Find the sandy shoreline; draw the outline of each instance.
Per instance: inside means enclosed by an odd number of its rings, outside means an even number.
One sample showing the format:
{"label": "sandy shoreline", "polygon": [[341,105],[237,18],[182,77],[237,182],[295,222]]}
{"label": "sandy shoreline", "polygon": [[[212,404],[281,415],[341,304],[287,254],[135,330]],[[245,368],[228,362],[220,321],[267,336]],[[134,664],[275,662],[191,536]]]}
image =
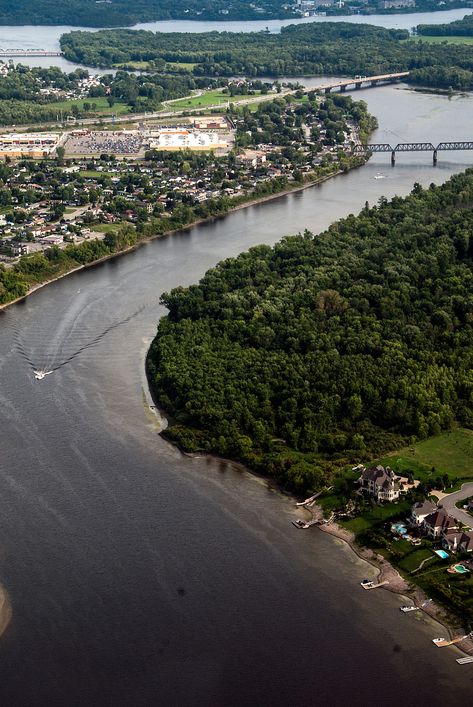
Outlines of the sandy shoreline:
{"label": "sandy shoreline", "polygon": [[[282,191],[262,197],[253,199],[237,205],[231,208],[226,212],[220,215],[207,218],[198,219],[181,227],[167,231],[161,234],[149,236],[135,244],[124,249],[104,256],[87,264],[78,266],[52,278],[31,287],[26,294],[13,300],[0,305],[0,311],[26,299],[39,290],[46,286],[77,272],[93,267],[109,260],[123,256],[141,247],[154,240],[159,239],[166,238],[176,234],[185,232],[199,225],[210,222],[216,219],[223,218],[230,214],[246,208],[260,204],[294,193],[300,192],[319,185],[332,178],[344,174],[343,170],[337,170],[335,172],[303,185],[292,188],[288,188]],[[349,169],[356,169],[363,164]]]}

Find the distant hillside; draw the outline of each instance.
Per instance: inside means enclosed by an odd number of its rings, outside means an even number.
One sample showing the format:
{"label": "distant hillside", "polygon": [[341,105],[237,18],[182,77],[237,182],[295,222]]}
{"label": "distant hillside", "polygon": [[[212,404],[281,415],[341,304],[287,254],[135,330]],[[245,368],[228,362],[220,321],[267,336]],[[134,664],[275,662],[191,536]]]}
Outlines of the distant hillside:
{"label": "distant hillside", "polygon": [[161,320],[149,356],[149,377],[158,401],[172,418],[167,435],[188,450],[206,450],[245,461],[294,491],[310,491],[326,483],[335,464],[378,455],[384,450],[400,448],[401,443],[434,435],[456,423],[473,428],[473,169],[440,186],[424,190],[417,184],[408,198],[380,199],[378,205],[336,223],[320,235],[304,234],[286,238],[274,247],[259,246],[210,270],[197,286],[176,289],[161,297],[170,314]]}
{"label": "distant hillside", "polygon": [[265,19],[290,17],[295,15],[283,9],[281,0],[261,0],[257,3],[260,10],[256,9],[254,4],[246,0],[233,0],[229,3],[224,0],[135,0],[131,2],[127,0],[3,0],[0,4],[0,24],[68,25],[94,27],[111,27],[132,25],[138,22],[175,19],[214,20],[249,19]]}

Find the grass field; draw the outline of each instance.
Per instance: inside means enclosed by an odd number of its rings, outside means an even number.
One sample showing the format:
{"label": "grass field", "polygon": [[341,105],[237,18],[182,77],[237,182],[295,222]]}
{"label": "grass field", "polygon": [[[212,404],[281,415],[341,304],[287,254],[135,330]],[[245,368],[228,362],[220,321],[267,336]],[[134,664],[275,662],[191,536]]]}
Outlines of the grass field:
{"label": "grass field", "polygon": [[418,42],[420,41],[428,43],[437,44],[447,43],[452,44],[473,44],[473,37],[465,36],[436,36],[418,35],[418,36],[410,38],[404,41],[414,41]]}
{"label": "grass field", "polygon": [[130,112],[130,106],[122,103],[115,103],[111,108],[109,105],[105,97],[96,97],[98,98],[82,99],[73,99],[51,103],[47,105],[60,113],[61,111],[70,112],[73,105],[76,105],[82,112],[84,103],[89,103],[89,105],[96,104],[96,108],[93,112],[92,109],[89,114],[92,116],[95,114],[99,113],[103,115],[122,115]]}
{"label": "grass field", "polygon": [[473,431],[461,428],[457,428],[420,442],[411,447],[403,449],[380,460],[381,464],[389,464],[397,473],[412,471],[415,477],[421,480],[427,480],[434,466],[436,474],[447,474],[452,477],[467,478],[473,478]]}
{"label": "grass field", "polygon": [[231,103],[232,102],[236,103],[243,100],[255,97],[256,96],[240,95],[232,97],[228,94],[223,92],[219,89],[204,92],[202,95],[182,99],[166,105],[166,110],[180,110],[205,108],[209,106]]}
{"label": "grass field", "polygon": [[116,231],[120,226],[122,222],[115,222],[117,223],[103,224],[98,224],[94,225],[91,227],[93,231],[95,231],[103,233],[107,233],[112,231]]}
{"label": "grass field", "polygon": [[405,500],[398,503],[386,503],[382,505],[375,506],[372,510],[368,511],[362,515],[347,521],[336,521],[341,525],[357,535],[364,531],[379,525],[383,524],[393,517],[405,515],[409,510],[411,504]]}

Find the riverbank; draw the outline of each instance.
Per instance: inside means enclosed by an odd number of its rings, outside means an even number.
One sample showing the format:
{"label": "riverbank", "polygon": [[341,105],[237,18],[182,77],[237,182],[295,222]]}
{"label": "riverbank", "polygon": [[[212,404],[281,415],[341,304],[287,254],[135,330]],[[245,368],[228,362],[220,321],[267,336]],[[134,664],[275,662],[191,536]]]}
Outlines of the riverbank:
{"label": "riverbank", "polygon": [[36,284],[31,286],[27,293],[8,302],[0,304],[0,311],[5,309],[24,300],[42,288],[75,273],[101,264],[109,260],[123,256],[154,240],[169,237],[178,233],[185,232],[201,224],[208,223],[240,210],[263,203],[317,186],[335,177],[363,166],[367,159],[363,163],[355,165],[346,170],[338,169],[332,173],[323,176],[304,184],[286,188],[279,192],[260,197],[250,199],[234,206],[220,215],[197,219],[178,228],[168,230],[162,233],[149,236],[132,245],[111,253],[85,264],[70,269]]}
{"label": "riverbank", "polygon": [[0,585],[0,639],[8,627],[11,620],[12,614],[12,609],[9,597],[5,589]]}

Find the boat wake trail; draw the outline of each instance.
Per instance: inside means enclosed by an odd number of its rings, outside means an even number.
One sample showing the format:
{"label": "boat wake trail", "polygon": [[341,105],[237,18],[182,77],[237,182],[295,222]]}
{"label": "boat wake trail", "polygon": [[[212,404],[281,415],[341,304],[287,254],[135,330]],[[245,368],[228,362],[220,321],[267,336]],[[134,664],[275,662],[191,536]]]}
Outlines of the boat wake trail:
{"label": "boat wake trail", "polygon": [[112,323],[97,334],[92,332],[89,325],[81,325],[75,319],[68,325],[60,327],[54,332],[37,332],[36,336],[29,336],[28,341],[24,341],[26,334],[19,329],[15,329],[14,342],[15,350],[26,362],[33,372],[36,379],[41,380],[46,376],[60,369],[69,364],[86,351],[96,346],[108,335],[116,329],[125,325],[141,313],[149,305],[145,304],[121,320]]}

